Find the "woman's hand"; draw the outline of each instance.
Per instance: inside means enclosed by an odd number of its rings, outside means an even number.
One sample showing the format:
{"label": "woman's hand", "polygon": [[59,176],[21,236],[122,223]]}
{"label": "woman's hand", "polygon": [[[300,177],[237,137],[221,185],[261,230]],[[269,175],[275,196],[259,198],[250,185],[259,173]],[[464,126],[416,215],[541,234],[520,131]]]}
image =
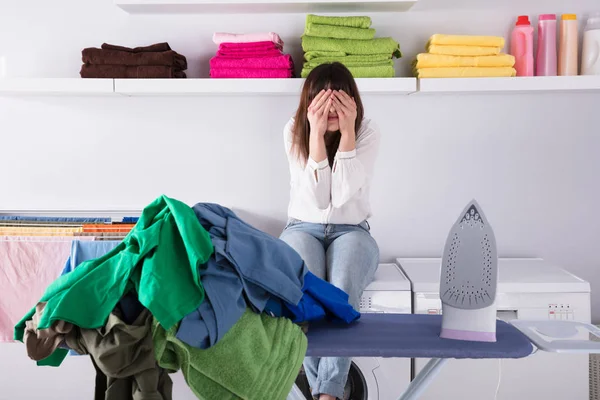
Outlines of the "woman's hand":
{"label": "woman's hand", "polygon": [[333,104],[338,116],[340,129],[342,136],[348,135],[353,137],[355,134],[355,126],[357,115],[357,107],[354,99],[342,90],[333,92]]}
{"label": "woman's hand", "polygon": [[328,91],[323,90],[317,94],[317,95],[313,100],[308,108],[307,117],[309,121],[311,134],[316,134],[322,136],[324,136],[327,130],[329,111],[331,107],[333,99],[331,89],[327,90]]}

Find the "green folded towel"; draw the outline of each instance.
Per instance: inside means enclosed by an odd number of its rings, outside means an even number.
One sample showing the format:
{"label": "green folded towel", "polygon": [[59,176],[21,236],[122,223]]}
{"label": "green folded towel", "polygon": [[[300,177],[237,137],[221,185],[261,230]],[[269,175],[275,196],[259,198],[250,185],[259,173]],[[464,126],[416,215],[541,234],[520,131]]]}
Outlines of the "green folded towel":
{"label": "green folded towel", "polygon": [[[378,66],[359,66],[355,67],[351,66],[347,67],[352,74],[354,78],[390,78],[395,77],[395,71],[393,66],[385,65]],[[313,68],[303,68],[301,72],[301,77],[306,78]]]}
{"label": "green folded towel", "polygon": [[383,65],[393,65],[393,61],[389,55],[382,54],[384,55],[360,55],[337,57],[318,57],[308,60],[304,64],[304,68],[308,67],[312,68],[325,63],[339,62],[347,66],[360,66]]}
{"label": "green folded towel", "polygon": [[355,16],[333,17],[321,16],[317,15],[309,14],[306,19],[306,25],[313,24],[327,25],[348,27],[357,28],[361,28],[365,29],[370,28],[371,24],[371,18],[367,16]]}
{"label": "green folded towel", "polygon": [[314,51],[341,52],[351,55],[389,54],[395,57],[401,57],[399,44],[391,38],[377,38],[369,40],[336,39],[332,38],[321,38],[302,35],[302,47],[305,52]]}
{"label": "green folded towel", "polygon": [[248,309],[245,313],[217,344],[210,348],[203,350],[188,345],[176,339],[177,325],[166,332],[155,319],[153,323],[153,338],[155,354],[160,367],[173,371],[182,370],[187,383],[196,396],[202,400],[227,400],[242,399],[247,400],[286,399],[300,370],[307,348],[307,339],[299,327],[286,318],[274,318],[264,314],[257,314]]}
{"label": "green folded towel", "polygon": [[304,56],[305,60],[310,61],[315,58],[327,57],[328,58],[339,57],[343,57],[347,56],[347,54],[343,52],[339,51],[309,51],[304,53]]}
{"label": "green folded towel", "polygon": [[348,39],[367,40],[373,39],[376,33],[375,29],[353,28],[352,27],[338,26],[315,24],[307,24],[305,30],[306,35],[315,37],[334,38]]}

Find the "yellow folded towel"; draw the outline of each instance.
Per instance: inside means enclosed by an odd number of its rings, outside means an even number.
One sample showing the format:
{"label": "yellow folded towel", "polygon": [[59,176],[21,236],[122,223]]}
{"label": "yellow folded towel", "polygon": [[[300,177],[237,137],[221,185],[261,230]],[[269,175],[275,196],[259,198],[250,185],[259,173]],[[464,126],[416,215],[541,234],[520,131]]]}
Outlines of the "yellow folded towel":
{"label": "yellow folded towel", "polygon": [[501,52],[501,47],[468,46],[438,45],[432,44],[428,44],[427,49],[428,53],[433,54],[447,55],[460,56],[482,56],[497,55]]}
{"label": "yellow folded towel", "polygon": [[505,54],[501,54],[494,56],[460,56],[444,55],[424,53],[417,55],[415,68],[424,68],[457,67],[513,67],[515,63],[515,58],[511,55]]}
{"label": "yellow folded towel", "polygon": [[460,67],[456,68],[432,68],[416,69],[416,77],[421,78],[461,78],[472,77],[470,78],[479,77],[512,77],[516,76],[516,71],[514,68],[506,67]]}
{"label": "yellow folded towel", "polygon": [[435,34],[430,38],[429,43],[433,45],[447,45],[470,46],[497,47],[503,48],[505,44],[505,40],[503,37],[491,36],[460,35],[453,35]]}

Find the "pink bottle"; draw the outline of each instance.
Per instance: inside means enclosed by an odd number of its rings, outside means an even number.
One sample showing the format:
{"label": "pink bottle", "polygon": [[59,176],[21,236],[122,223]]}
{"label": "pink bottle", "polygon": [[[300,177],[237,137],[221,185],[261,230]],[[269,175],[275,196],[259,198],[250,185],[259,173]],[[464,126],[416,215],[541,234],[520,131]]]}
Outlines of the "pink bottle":
{"label": "pink bottle", "polygon": [[519,16],[515,27],[512,32],[511,39],[511,53],[515,58],[515,68],[519,77],[526,76],[534,76],[533,38],[534,29],[531,25],[528,16]]}
{"label": "pink bottle", "polygon": [[544,14],[539,16],[538,31],[538,44],[536,64],[537,64],[536,75],[539,76],[557,76],[557,37],[556,14]]}

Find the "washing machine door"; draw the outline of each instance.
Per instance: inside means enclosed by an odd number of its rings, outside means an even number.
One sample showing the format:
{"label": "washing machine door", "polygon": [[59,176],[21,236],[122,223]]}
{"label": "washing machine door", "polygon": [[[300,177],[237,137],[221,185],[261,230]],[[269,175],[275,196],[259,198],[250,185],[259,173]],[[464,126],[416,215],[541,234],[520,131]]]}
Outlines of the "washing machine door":
{"label": "washing machine door", "polygon": [[[379,400],[379,392],[375,375],[375,370],[380,366],[376,358],[355,358],[351,365],[344,393],[343,400]],[[296,380],[297,386],[302,392],[307,400],[312,399],[308,382],[303,369]]]}

